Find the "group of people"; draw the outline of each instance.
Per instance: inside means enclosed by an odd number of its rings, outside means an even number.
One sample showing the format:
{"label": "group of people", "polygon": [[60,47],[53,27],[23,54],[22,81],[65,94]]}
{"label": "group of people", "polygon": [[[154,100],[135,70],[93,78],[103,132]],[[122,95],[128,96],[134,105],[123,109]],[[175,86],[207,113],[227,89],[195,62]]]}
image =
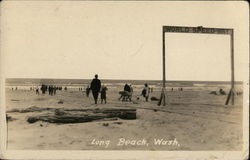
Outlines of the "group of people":
{"label": "group of people", "polygon": [[[49,86],[42,84],[41,88],[40,88],[42,92],[42,94],[45,94],[47,90],[49,93],[49,95],[55,95],[56,94],[56,90],[60,90],[63,88],[59,87],[58,87],[50,85]],[[37,87],[36,92],[36,94],[39,94],[39,90]]]}
{"label": "group of people", "polygon": [[121,100],[123,101],[129,101],[127,100],[131,101],[132,99],[133,89],[131,83],[130,85],[126,84],[125,83],[124,90],[119,92],[120,96],[119,100],[123,99]]}
{"label": "group of people", "polygon": [[[178,88],[178,91],[183,91],[183,88]],[[174,91],[174,88],[171,88],[171,91]]]}
{"label": "group of people", "polygon": [[[87,86],[86,91],[86,96],[88,97],[91,90],[95,103],[96,104],[97,104],[99,93],[101,94],[101,103],[105,102],[104,103],[106,104],[107,103],[107,99],[106,94],[108,89],[107,88],[105,85],[101,85],[101,81],[98,79],[98,75],[96,74],[94,79],[91,82],[90,86]],[[125,84],[124,89],[123,91],[119,92],[121,95],[119,99],[120,101],[122,98],[122,101],[132,101],[133,89],[132,85]],[[148,83],[144,84],[144,87],[142,91],[141,96],[143,96],[144,97],[147,102],[148,100],[150,92],[152,92],[152,88],[149,88]]]}
{"label": "group of people", "polygon": [[90,89],[92,92],[92,94],[94,98],[95,104],[97,104],[98,96],[100,92],[101,94],[101,103],[103,103],[103,101],[106,105],[107,101],[106,94],[107,90],[108,90],[106,86],[102,85],[104,86],[101,86],[101,82],[98,78],[98,75],[96,74],[94,79],[92,81],[90,87],[88,86],[86,90],[86,95],[89,96]]}

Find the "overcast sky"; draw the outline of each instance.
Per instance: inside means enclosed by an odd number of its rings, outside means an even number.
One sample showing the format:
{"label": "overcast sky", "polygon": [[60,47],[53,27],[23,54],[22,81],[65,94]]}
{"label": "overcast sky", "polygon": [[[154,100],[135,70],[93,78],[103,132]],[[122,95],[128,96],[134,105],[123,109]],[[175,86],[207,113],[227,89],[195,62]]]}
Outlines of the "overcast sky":
{"label": "overcast sky", "polygon": [[[86,79],[93,78],[94,73],[98,73],[101,79],[137,79],[158,80],[162,79],[162,25],[217,27],[222,28],[234,28],[235,36],[235,74],[236,80],[242,80],[244,75],[248,74],[248,33],[248,4],[244,2],[151,2],[122,2],[104,2],[74,1],[70,2],[64,1],[48,1],[28,2],[6,1],[2,5],[2,13],[1,22],[2,29],[1,44],[1,66],[4,77],[13,78],[82,78]],[[188,34],[166,33],[166,68],[167,80],[230,80],[230,35]]]}

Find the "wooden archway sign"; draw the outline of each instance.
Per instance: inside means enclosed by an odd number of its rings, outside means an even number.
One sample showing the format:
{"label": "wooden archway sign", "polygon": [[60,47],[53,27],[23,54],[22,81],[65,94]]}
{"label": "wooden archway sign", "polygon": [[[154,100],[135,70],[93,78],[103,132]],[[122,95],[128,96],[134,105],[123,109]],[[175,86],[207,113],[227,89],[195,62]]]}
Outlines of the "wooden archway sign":
{"label": "wooden archway sign", "polygon": [[187,33],[206,34],[219,34],[230,35],[230,42],[231,62],[231,88],[225,103],[225,105],[228,105],[231,98],[231,104],[234,105],[234,61],[234,31],[233,29],[225,28],[207,28],[200,26],[196,27],[176,26],[163,26],[162,31],[162,39],[163,47],[162,45],[163,61],[163,83],[161,95],[158,105],[164,104],[162,105],[165,106],[166,104],[166,79],[165,52],[165,34],[166,32],[183,33]]}

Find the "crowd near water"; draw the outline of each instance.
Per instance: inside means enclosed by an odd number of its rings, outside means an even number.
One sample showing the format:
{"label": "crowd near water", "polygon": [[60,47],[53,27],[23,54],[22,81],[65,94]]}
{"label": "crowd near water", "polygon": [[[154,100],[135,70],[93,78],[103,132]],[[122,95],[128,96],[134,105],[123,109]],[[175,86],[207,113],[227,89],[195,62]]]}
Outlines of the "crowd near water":
{"label": "crowd near water", "polygon": [[[154,101],[160,100],[156,97],[152,97],[149,99],[150,95],[153,91],[153,86],[158,92],[160,88],[153,85],[149,86],[149,84],[145,82],[144,85],[139,87],[135,85],[138,93],[138,88],[139,89],[141,90],[139,95],[132,95],[134,94],[134,90],[133,86],[131,82],[129,83],[124,82],[118,85],[123,85],[123,88],[117,93],[119,97],[118,100],[121,101],[132,101],[132,97],[136,98],[133,100],[138,100],[142,97],[147,103],[149,100]],[[114,87],[114,85],[107,85],[109,86],[104,85],[100,79],[98,79],[98,75],[96,74],[92,80],[86,88],[81,87],[77,88],[79,91],[84,92],[86,93],[86,97],[89,97],[91,92],[94,100],[94,103],[97,104],[99,98],[101,103],[107,103],[107,95],[108,89]],[[51,96],[56,95],[58,90],[59,91],[63,91],[62,90],[66,91],[68,90],[67,86],[53,85],[46,83],[34,87],[30,87],[30,90],[34,91],[38,95],[43,95],[48,94]],[[210,94],[219,95],[226,95],[227,93],[221,88],[220,87],[219,91],[215,90],[210,91]],[[182,87],[172,87],[168,89],[171,92],[177,91],[179,92],[183,92],[184,88]],[[13,87],[11,88],[14,92],[15,91],[19,89],[18,87]],[[243,94],[241,93],[243,92],[237,92],[234,94],[239,95]],[[68,85],[68,87],[72,88],[73,87]],[[185,90],[187,90],[186,86]]]}
{"label": "crowd near water", "polygon": [[[102,84],[101,80],[98,79],[98,75],[96,74],[89,85],[88,84],[86,88],[80,87],[78,89],[79,91],[84,92],[86,93],[86,97],[89,97],[91,92],[94,100],[94,103],[97,104],[99,98],[101,99],[100,103],[107,103],[107,96],[108,88],[106,85]],[[41,84],[38,86],[34,86],[30,87],[30,91],[35,91],[35,94],[39,95],[43,95],[47,94],[51,96],[56,95],[57,93],[57,91],[62,91],[62,90],[66,91],[68,90],[67,86],[63,87],[63,86],[54,85],[43,83],[45,84]],[[132,101],[133,92],[134,92],[132,84],[125,83],[123,89],[118,93],[119,95],[118,101]],[[150,93],[153,92],[153,88],[150,88],[148,84],[146,83],[145,83],[140,96],[142,96],[143,96],[146,102],[147,100],[148,102]],[[16,87],[12,87],[11,89],[14,91],[18,90],[20,88]],[[139,96],[137,96],[137,100],[139,97]],[[21,86],[20,89],[23,89]]]}

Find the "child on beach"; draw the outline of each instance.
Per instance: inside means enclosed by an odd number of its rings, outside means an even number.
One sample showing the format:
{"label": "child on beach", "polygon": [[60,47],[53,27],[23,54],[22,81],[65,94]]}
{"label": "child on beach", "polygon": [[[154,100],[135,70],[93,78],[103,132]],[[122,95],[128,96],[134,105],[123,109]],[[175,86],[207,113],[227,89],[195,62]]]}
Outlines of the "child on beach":
{"label": "child on beach", "polygon": [[141,95],[145,98],[146,101],[148,101],[150,90],[150,88],[149,88],[147,83],[145,83],[144,88],[142,91]]}
{"label": "child on beach", "polygon": [[102,104],[104,100],[105,105],[107,103],[106,99],[106,95],[107,87],[103,85],[101,89],[101,104]]}
{"label": "child on beach", "polygon": [[40,95],[39,94],[39,88],[36,88],[36,94]]}

